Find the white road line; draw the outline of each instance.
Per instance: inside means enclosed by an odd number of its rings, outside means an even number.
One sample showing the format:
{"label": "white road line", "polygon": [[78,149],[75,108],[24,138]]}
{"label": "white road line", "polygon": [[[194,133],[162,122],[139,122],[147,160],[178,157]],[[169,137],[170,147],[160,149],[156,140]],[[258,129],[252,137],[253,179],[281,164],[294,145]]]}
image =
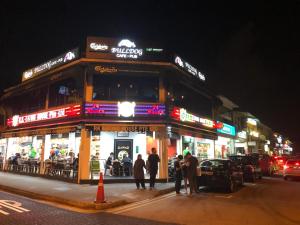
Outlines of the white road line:
{"label": "white road line", "polygon": [[220,198],[224,198],[229,199],[233,197],[232,195],[226,195],[228,196],[224,195],[215,195],[214,197]]}
{"label": "white road line", "polygon": [[170,198],[175,196],[175,193],[172,193],[159,197],[151,199],[147,199],[142,201],[130,204],[120,207],[112,209],[107,210],[106,212],[117,214],[124,212],[141,207],[154,203]]}
{"label": "white road line", "polygon": [[[9,215],[10,214],[4,211],[0,210],[0,215],[1,213],[5,215]],[[0,205],[0,207],[1,207],[1,206]]]}

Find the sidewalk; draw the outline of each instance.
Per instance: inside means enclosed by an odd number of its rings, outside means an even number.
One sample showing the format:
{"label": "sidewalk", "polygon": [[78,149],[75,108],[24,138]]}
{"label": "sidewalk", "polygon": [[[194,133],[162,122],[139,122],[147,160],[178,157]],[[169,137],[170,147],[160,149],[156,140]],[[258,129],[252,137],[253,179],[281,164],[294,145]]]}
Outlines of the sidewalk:
{"label": "sidewalk", "polygon": [[[82,185],[47,179],[39,177],[34,177],[3,172],[0,172],[0,190],[2,190],[22,195],[27,197],[54,202],[85,209],[105,209],[143,200],[153,198],[160,195],[174,191],[174,183],[156,183],[156,189],[152,190],[137,190],[135,184],[136,183],[125,183],[105,184],[104,187],[105,197],[106,203],[96,204],[94,202],[97,190],[97,185]],[[146,187],[150,186],[146,182]]]}

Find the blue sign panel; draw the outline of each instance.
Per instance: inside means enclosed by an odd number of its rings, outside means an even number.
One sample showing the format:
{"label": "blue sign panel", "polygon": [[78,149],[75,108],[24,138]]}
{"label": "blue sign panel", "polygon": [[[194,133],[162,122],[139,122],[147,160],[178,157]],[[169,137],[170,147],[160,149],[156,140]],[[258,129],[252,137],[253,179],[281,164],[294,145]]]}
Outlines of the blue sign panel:
{"label": "blue sign panel", "polygon": [[225,123],[223,123],[223,127],[219,129],[216,130],[218,131],[216,132],[225,134],[229,135],[234,136],[236,135],[236,131],[235,127]]}

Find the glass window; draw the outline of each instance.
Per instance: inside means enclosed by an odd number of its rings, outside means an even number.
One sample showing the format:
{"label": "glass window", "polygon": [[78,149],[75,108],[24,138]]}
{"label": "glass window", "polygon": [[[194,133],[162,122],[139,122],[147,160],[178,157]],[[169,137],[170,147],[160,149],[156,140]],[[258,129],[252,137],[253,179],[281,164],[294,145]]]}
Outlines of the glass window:
{"label": "glass window", "polygon": [[75,77],[74,77],[59,81],[54,83],[50,85],[49,92],[49,107],[51,107],[68,104],[77,103],[81,101],[83,96],[83,81],[81,77],[82,76],[77,76]]}
{"label": "glass window", "polygon": [[158,77],[139,77],[119,75],[110,76],[102,75],[95,74],[93,80],[93,100],[100,100],[123,101],[125,100],[130,101],[134,101],[157,102],[158,100]]}
{"label": "glass window", "polygon": [[44,109],[46,100],[47,87],[43,87],[38,89],[32,90],[26,93],[22,93],[22,95],[20,96],[14,96],[4,101],[5,106],[10,109],[11,115],[19,115],[38,111]]}
{"label": "glass window", "polygon": [[212,117],[212,102],[209,98],[195,90],[180,83],[175,83],[167,82],[168,95],[168,101],[173,105],[187,109],[189,111],[199,115],[210,117]]}

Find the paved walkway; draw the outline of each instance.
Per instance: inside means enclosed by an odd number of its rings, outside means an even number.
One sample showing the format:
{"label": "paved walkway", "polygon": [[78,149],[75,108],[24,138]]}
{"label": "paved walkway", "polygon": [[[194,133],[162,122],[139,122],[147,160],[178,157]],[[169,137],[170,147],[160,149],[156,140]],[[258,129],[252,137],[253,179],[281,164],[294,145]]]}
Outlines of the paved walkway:
{"label": "paved walkway", "polygon": [[22,195],[32,198],[55,202],[72,206],[89,209],[94,208],[102,209],[121,205],[152,198],[169,192],[174,191],[174,183],[157,183],[155,190],[137,190],[134,183],[125,183],[105,184],[104,188],[106,203],[100,204],[95,204],[94,202],[97,191],[97,185],[87,185],[89,184],[82,185],[47,179],[39,177],[33,177],[24,175],[20,175],[4,172],[0,172],[0,189]]}

